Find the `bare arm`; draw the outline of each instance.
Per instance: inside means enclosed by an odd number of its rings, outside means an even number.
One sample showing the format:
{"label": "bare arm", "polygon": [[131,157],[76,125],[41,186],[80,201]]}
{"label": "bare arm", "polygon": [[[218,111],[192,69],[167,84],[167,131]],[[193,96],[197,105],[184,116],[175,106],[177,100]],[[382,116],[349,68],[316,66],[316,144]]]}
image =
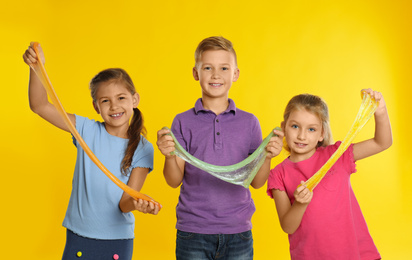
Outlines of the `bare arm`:
{"label": "bare arm", "polygon": [[[59,114],[57,110],[48,100],[47,93],[41,82],[35,73],[32,69],[30,69],[29,90],[28,92],[30,108],[34,112],[50,123],[66,131],[70,131],[69,130],[64,121]],[[32,47],[33,43],[32,43],[22,56],[26,64],[30,65],[35,64],[38,62],[36,53]],[[44,55],[42,50],[39,45],[39,51],[40,59],[43,64],[45,63]],[[75,124],[75,115],[67,113],[74,126]]]}
{"label": "bare arm", "polygon": [[375,118],[375,133],[374,138],[370,139],[354,144],[353,148],[354,158],[355,160],[359,160],[365,158],[383,151],[388,148],[392,145],[392,134],[390,122],[385,101],[381,93],[374,91],[371,89],[367,89],[366,92],[371,94],[371,96],[375,98],[379,102],[379,106],[375,112],[374,116]]}
{"label": "bare arm", "polygon": [[298,187],[294,193],[295,199],[294,203],[292,205],[285,191],[276,190],[272,190],[272,194],[275,201],[277,211],[281,227],[282,227],[283,231],[289,234],[293,234],[297,230],[301,223],[304,214],[313,196],[313,192],[310,192],[304,185]]}
{"label": "bare arm", "polygon": [[[133,199],[128,193],[124,192],[121,199],[119,203],[119,207],[122,212],[126,213],[135,210],[139,211],[143,213],[148,213],[152,214],[157,215],[160,210],[158,206],[151,202],[146,201],[141,199],[137,200]],[[140,191],[143,186],[149,170],[148,168],[143,168],[137,167],[132,170],[128,183],[128,186],[137,191]]]}
{"label": "bare arm", "polygon": [[156,144],[161,152],[165,157],[165,160],[163,172],[165,179],[169,186],[176,188],[180,185],[183,179],[184,173],[185,161],[178,157],[169,153],[173,152],[175,149],[175,145],[172,137],[167,134],[171,131],[169,130],[163,129],[158,131],[157,136],[157,140]]}
{"label": "bare arm", "polygon": [[283,132],[278,130],[274,130],[275,136],[272,137],[266,147],[267,155],[263,164],[256,175],[251,184],[253,188],[257,189],[263,186],[266,182],[268,178],[270,171],[270,167],[271,159],[276,156],[281,152],[283,144],[283,136],[284,136]]}

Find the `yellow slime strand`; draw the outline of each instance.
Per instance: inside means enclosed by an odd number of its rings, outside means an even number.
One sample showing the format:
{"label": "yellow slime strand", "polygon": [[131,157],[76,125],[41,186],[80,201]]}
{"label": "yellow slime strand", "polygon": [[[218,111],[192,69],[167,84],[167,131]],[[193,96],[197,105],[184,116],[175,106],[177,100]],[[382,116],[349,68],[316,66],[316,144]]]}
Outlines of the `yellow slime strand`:
{"label": "yellow slime strand", "polygon": [[368,94],[364,90],[361,93],[363,100],[355,120],[351,128],[344,139],[341,144],[335,152],[321,168],[309,179],[303,184],[311,191],[315,188],[322,179],[333,165],[340,157],[346,150],[352,142],[355,137],[363,127],[369,120],[376,110],[378,106],[378,102],[374,99]]}
{"label": "yellow slime strand", "polygon": [[94,154],[82,138],[70,120],[54,90],[44,67],[40,60],[40,56],[38,50],[38,45],[37,41],[33,46],[37,56],[38,61],[30,66],[33,69],[45,88],[54,105],[65,122],[69,129],[72,134],[89,157],[102,171],[105,175],[111,179],[116,185],[128,194],[135,199],[141,199],[153,203],[161,208],[161,204],[152,199],[151,197],[141,193],[133,189],[121,181],[108,170],[99,160]]}

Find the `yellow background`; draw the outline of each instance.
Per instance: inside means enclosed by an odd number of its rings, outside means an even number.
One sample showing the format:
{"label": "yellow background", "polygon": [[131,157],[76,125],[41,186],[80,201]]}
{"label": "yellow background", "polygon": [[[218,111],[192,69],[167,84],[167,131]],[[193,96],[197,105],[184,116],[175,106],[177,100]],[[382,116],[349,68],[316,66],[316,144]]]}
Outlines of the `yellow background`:
{"label": "yellow background", "polygon": [[[31,41],[40,41],[46,56],[46,67],[56,91],[67,111],[97,119],[88,90],[88,82],[98,71],[110,67],[122,67],[130,73],[141,96],[140,108],[144,114],[149,139],[155,146],[157,130],[164,126],[170,126],[174,115],[191,108],[201,93],[198,83],[193,80],[191,73],[194,51],[199,41],[208,36],[221,35],[233,41],[238,57],[240,77],[229,92],[239,108],[253,113],[259,118],[264,136],[274,127],[280,125],[284,106],[293,95],[306,92],[322,96],[329,105],[334,139],[341,141],[351,126],[360,105],[360,89],[370,87],[383,92],[387,103],[393,130],[394,144],[389,150],[358,162],[358,172],[352,176],[352,184],[375,242],[384,259],[409,259],[411,254],[412,215],[411,168],[411,111],[412,23],[410,2],[393,0],[341,1],[188,1],[40,1],[3,1],[0,10],[2,96],[1,101],[1,211],[2,257],[9,259],[60,259],[65,244],[65,230],[61,225],[69,198],[76,153],[69,134],[50,125],[32,112],[28,107],[27,90],[29,68],[22,62],[22,55]],[[155,148],[155,169],[147,179],[143,191],[162,203],[164,207],[158,216],[136,214],[134,259],[174,259],[175,237],[175,211],[179,190],[168,187],[162,175],[163,156]],[[255,259],[289,259],[287,235],[281,231],[273,202],[265,193],[265,188],[252,191],[257,210],[253,217]],[[372,119],[354,141],[372,138],[374,131],[374,123]],[[272,161],[272,166],[286,158],[283,154]]]}

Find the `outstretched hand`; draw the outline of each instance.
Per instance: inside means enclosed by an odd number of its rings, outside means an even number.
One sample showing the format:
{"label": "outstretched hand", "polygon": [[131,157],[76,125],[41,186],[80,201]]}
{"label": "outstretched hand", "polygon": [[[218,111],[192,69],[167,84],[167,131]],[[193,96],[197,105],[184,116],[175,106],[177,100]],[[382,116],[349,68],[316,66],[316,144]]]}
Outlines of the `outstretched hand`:
{"label": "outstretched hand", "polygon": [[160,209],[158,206],[151,202],[145,201],[147,200],[137,199],[139,200],[134,200],[134,202],[133,202],[135,210],[136,210],[142,213],[147,214],[147,213],[150,214],[157,215]]}

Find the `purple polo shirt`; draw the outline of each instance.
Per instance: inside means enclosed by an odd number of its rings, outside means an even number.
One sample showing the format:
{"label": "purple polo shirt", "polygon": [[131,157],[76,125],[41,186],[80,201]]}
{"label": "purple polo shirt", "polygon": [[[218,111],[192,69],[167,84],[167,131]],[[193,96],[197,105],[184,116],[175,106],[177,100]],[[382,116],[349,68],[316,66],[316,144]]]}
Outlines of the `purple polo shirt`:
{"label": "purple polo shirt", "polygon": [[[262,136],[259,121],[253,114],[237,109],[233,100],[229,99],[229,106],[226,111],[218,115],[211,111],[203,108],[202,99],[198,99],[194,108],[177,115],[174,119],[171,129],[178,141],[189,153],[203,161],[211,164],[225,166],[237,163],[248,157],[262,143]],[[181,231],[205,234],[233,234],[247,231],[252,229],[251,218],[255,210],[250,190],[238,185],[231,184],[221,180],[191,165],[186,162],[184,177],[182,182],[178,204],[176,208],[177,220],[176,228]]]}

